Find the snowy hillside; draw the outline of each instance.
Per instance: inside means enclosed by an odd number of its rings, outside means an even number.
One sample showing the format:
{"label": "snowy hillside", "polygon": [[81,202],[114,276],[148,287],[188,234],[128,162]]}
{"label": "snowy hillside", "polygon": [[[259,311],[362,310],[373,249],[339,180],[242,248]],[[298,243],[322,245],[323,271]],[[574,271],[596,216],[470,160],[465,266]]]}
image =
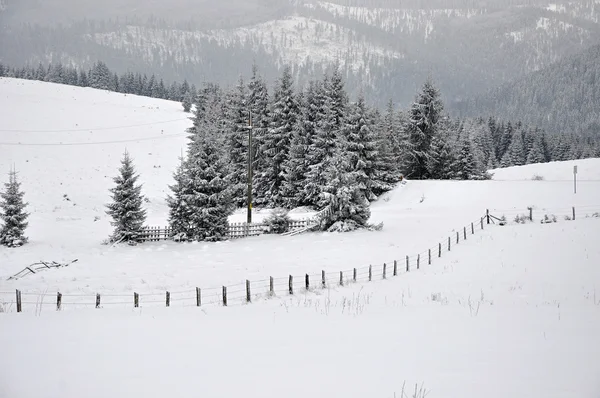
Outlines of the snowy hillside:
{"label": "snowy hillside", "polygon": [[[132,154],[148,197],[149,223],[164,224],[166,217],[165,195],[186,140],[184,130],[190,124],[179,103],[38,82],[0,78],[0,171],[16,165],[30,206],[30,243],[19,249],[0,248],[0,397],[34,398],[207,396],[314,397],[430,397],[501,398],[517,396],[554,398],[599,396],[600,318],[600,245],[600,159],[532,165],[494,171],[493,181],[410,181],[387,194],[372,206],[372,221],[385,223],[381,232],[311,233],[293,237],[267,236],[215,243],[182,244],[162,242],[112,247],[99,244],[111,231],[103,208],[124,148]],[[80,260],[67,268],[49,270],[15,280],[6,279],[35,261],[69,261]],[[478,224],[488,208],[493,216],[508,218],[507,226]],[[513,218],[532,206],[535,223],[515,224]],[[15,313],[15,288],[23,292],[23,313]],[[572,167],[578,165],[579,192],[573,194]],[[253,303],[245,304],[245,280],[251,281]],[[229,307],[219,306],[223,284],[228,287]],[[268,299],[269,277],[274,276],[275,297]],[[557,215],[557,223],[540,224],[544,215]],[[196,287],[202,287],[202,307],[196,308]],[[62,292],[62,311],[56,311],[56,292]],[[140,308],[133,309],[133,292],[140,293]],[[575,222],[566,220],[573,206],[578,210]],[[294,296],[289,295],[288,275],[293,275]],[[171,308],[165,308],[165,291],[171,292]],[[319,285],[322,270],[326,271],[326,290]],[[95,309],[96,292],[102,294],[101,308]],[[431,267],[426,260],[429,248],[434,249]],[[310,274],[310,292],[304,288],[305,275]],[[398,276],[392,276],[393,261],[398,260]],[[357,283],[351,282],[353,269],[358,268]],[[372,265],[373,282],[368,282],[368,265]],[[409,256],[410,272],[405,271],[405,256]],[[382,281],[384,262],[387,266],[387,279]],[[338,286],[340,270],[345,287]],[[440,243],[443,257],[435,257]],[[451,252],[445,247],[450,236]]]}

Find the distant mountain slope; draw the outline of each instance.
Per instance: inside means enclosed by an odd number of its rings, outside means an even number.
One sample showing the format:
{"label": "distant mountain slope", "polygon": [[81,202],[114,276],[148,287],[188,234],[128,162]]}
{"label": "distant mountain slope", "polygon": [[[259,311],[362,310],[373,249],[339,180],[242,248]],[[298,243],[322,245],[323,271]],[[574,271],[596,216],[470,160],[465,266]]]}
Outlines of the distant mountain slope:
{"label": "distant mountain slope", "polygon": [[88,68],[97,60],[105,61],[111,69],[121,72],[129,70],[156,74],[167,81],[188,79],[193,82],[212,81],[231,85],[256,62],[270,80],[277,78],[282,63],[292,64],[299,84],[318,75],[333,62],[339,62],[346,75],[348,87],[353,95],[363,90],[368,99],[383,105],[390,97],[405,107],[411,102],[418,87],[430,74],[438,83],[447,102],[464,100],[534,71],[600,42],[600,6],[596,0],[550,3],[546,0],[501,0],[477,2],[466,0],[424,2],[413,0],[310,1],[306,0],[236,0],[210,1],[174,0],[168,3],[111,0],[106,4],[57,0],[50,6],[37,0],[6,0],[9,12],[0,15],[5,34],[0,35],[0,62],[15,66],[59,61]]}
{"label": "distant mountain slope", "polygon": [[453,105],[456,112],[462,116],[483,115],[487,114],[511,120],[520,120],[524,123],[544,128],[550,132],[563,133],[581,132],[595,134],[600,134],[600,45],[592,47],[577,55],[556,63],[544,69],[505,85],[473,100]]}

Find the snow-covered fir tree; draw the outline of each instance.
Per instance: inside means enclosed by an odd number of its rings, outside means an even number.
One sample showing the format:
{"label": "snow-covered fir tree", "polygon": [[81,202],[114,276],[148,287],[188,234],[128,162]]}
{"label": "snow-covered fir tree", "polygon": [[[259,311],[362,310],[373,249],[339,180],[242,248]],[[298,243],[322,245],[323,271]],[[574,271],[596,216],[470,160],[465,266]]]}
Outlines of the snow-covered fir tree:
{"label": "snow-covered fir tree", "polygon": [[186,92],[186,93],[184,96],[182,103],[182,105],[184,112],[189,113],[191,110],[193,100],[192,96],[190,92]]}
{"label": "snow-covered fir tree", "polygon": [[541,163],[546,162],[546,158],[544,144],[544,139],[542,135],[538,133],[534,138],[532,145],[527,157],[526,163],[528,164],[537,163]]}
{"label": "snow-covered fir tree", "polygon": [[2,220],[0,227],[0,245],[12,247],[22,246],[23,244],[27,243],[28,239],[25,235],[25,231],[28,225],[27,220],[29,214],[25,210],[27,203],[23,201],[24,193],[21,189],[16,170],[11,170],[9,174],[9,179],[5,186],[4,191],[0,193],[0,220]]}
{"label": "snow-covered fir tree", "polygon": [[293,208],[297,206],[310,204],[306,201],[305,193],[306,175],[308,174],[309,166],[308,160],[310,155],[310,150],[315,139],[317,118],[317,87],[314,81],[311,81],[303,94],[299,96],[300,114],[296,123],[291,143],[289,159],[284,166],[285,179],[284,184],[284,192],[286,199],[286,208]]}
{"label": "snow-covered fir tree", "polygon": [[432,81],[428,79],[424,84],[415,101],[412,105],[409,114],[409,120],[406,127],[408,138],[408,151],[406,169],[408,176],[414,179],[421,179],[428,178],[428,172],[427,165],[431,156],[431,142],[435,134],[439,120],[442,114],[443,106],[438,89],[434,85]]}
{"label": "snow-covered fir tree", "polygon": [[344,154],[338,151],[330,163],[328,168],[325,173],[327,182],[322,193],[322,205],[329,210],[328,215],[322,219],[321,227],[323,230],[336,231],[349,231],[361,228],[367,227],[370,216],[369,202],[355,177],[356,175],[347,171],[350,167]]}
{"label": "snow-covered fir tree", "polygon": [[374,192],[375,190],[381,192],[383,189],[382,185],[375,187],[375,184],[382,184],[377,178],[377,159],[379,155],[377,151],[377,139],[373,131],[366,106],[364,101],[364,97],[361,94],[356,104],[353,104],[348,108],[349,112],[344,119],[341,134],[344,156],[346,156],[347,168],[350,180],[355,182],[365,198],[370,201],[376,200],[377,196]]}
{"label": "snow-covered fir tree", "polygon": [[395,161],[393,153],[392,144],[384,119],[378,110],[371,111],[371,118],[373,125],[374,132],[376,136],[376,148],[378,155],[375,161],[375,171],[373,187],[374,194],[378,196],[385,192],[390,191],[399,180],[400,176],[400,169]]}
{"label": "snow-covered fir tree", "polygon": [[192,218],[194,214],[194,210],[186,200],[192,194],[191,190],[192,186],[189,172],[186,163],[182,157],[180,163],[173,176],[175,183],[169,186],[172,194],[167,197],[167,203],[169,207],[169,224],[172,229],[172,235],[176,241],[188,240],[188,237],[192,235],[193,226],[192,222]]}
{"label": "snow-covered fir tree", "polygon": [[141,236],[146,218],[146,211],[143,207],[143,202],[144,198],[141,192],[142,186],[136,183],[139,177],[136,173],[132,160],[127,150],[123,156],[118,176],[113,179],[115,183],[115,187],[110,190],[112,197],[112,202],[106,205],[107,209],[106,213],[112,217],[111,225],[114,229],[109,242],[125,242],[133,244],[141,241]]}
{"label": "snow-covered fir tree", "polygon": [[298,114],[298,103],[294,93],[293,80],[290,67],[285,67],[282,76],[278,81],[274,93],[273,103],[271,109],[271,119],[267,133],[262,143],[262,153],[268,160],[265,168],[256,178],[256,184],[257,196],[264,198],[265,202],[268,206],[281,207],[285,201],[285,196],[283,191],[284,175],[284,164],[289,160],[289,150]]}
{"label": "snow-covered fir tree", "polygon": [[512,137],[510,145],[501,162],[502,167],[511,166],[520,166],[526,164],[526,158],[524,144],[521,131],[517,129],[514,133]]}
{"label": "snow-covered fir tree", "polygon": [[186,182],[182,195],[182,199],[189,208],[189,219],[185,219],[187,239],[198,241],[217,241],[227,239],[228,235],[228,216],[232,213],[233,205],[229,188],[226,155],[223,149],[224,143],[219,134],[219,126],[204,124],[201,130],[197,130],[188,149],[188,157],[186,163]]}
{"label": "snow-covered fir tree", "polygon": [[455,164],[455,172],[454,174],[456,178],[464,180],[472,179],[479,175],[477,168],[477,165],[473,151],[471,140],[468,134],[465,131],[458,144],[458,153]]}
{"label": "snow-covered fir tree", "polygon": [[453,179],[454,175],[456,159],[454,153],[452,145],[450,141],[451,131],[451,127],[450,123],[443,123],[433,137],[431,145],[431,156],[428,161],[427,166],[430,178],[443,180],[448,179]]}
{"label": "snow-covered fir tree", "polygon": [[225,119],[228,154],[228,162],[230,171],[228,181],[230,184],[231,195],[233,202],[236,207],[242,207],[247,201],[246,187],[248,172],[248,138],[251,121],[247,101],[247,93],[246,86],[241,76],[239,83],[227,96],[224,115]]}

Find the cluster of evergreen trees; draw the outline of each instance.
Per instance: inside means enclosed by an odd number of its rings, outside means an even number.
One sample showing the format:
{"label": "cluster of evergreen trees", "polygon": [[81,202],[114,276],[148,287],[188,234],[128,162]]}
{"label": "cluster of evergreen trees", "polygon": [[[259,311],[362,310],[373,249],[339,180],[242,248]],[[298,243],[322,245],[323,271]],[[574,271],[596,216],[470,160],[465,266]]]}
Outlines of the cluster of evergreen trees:
{"label": "cluster of evergreen trees", "polygon": [[45,66],[40,63],[37,68],[27,66],[20,68],[12,68],[0,63],[0,77],[9,77],[49,82],[82,87],[88,87],[122,93],[132,94],[181,102],[185,99],[190,102],[196,95],[197,90],[195,86],[189,84],[185,79],[183,83],[174,82],[169,85],[154,75],[147,76],[146,74],[128,72],[120,75],[110,70],[104,62],[98,61],[88,71],[69,66],[65,66],[61,63],[55,63]]}

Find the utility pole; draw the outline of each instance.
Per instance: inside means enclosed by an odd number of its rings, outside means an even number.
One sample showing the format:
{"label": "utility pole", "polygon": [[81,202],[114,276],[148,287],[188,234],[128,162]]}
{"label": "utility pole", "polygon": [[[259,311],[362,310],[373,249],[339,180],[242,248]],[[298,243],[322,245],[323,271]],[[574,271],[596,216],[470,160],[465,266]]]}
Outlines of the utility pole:
{"label": "utility pole", "polygon": [[248,111],[249,117],[249,123],[248,146],[248,153],[247,176],[247,224],[252,224],[252,208],[253,194],[252,196],[253,169],[252,165],[253,159],[253,128],[252,111],[250,110]]}
{"label": "utility pole", "polygon": [[577,192],[577,165],[575,165],[573,169],[574,181],[574,194],[578,193]]}

